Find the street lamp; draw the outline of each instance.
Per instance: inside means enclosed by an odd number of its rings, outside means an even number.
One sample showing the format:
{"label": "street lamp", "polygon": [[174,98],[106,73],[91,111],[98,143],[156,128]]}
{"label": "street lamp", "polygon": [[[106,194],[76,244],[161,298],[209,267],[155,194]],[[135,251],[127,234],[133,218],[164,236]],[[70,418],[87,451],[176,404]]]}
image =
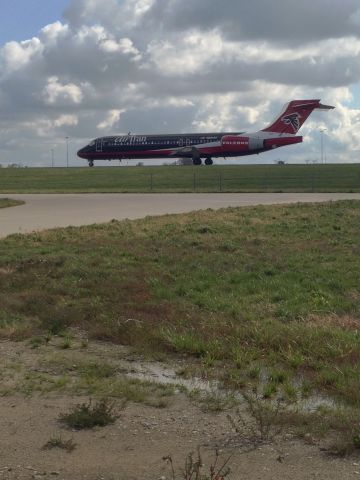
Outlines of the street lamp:
{"label": "street lamp", "polygon": [[320,129],[321,146],[321,164],[325,163],[324,162],[324,148],[323,133],[328,129],[324,128],[322,129]]}
{"label": "street lamp", "polygon": [[54,167],[54,149],[51,149],[51,166]]}
{"label": "street lamp", "polygon": [[69,167],[69,150],[68,146],[69,147],[68,143],[69,141],[69,137],[67,136],[65,137],[66,141],[66,166]]}

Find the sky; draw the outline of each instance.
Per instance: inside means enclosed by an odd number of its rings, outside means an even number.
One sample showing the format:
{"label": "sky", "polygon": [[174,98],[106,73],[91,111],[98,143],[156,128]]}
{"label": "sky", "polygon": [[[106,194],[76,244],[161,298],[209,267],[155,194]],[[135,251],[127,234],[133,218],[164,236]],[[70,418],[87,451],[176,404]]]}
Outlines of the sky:
{"label": "sky", "polygon": [[324,104],[334,105],[337,109],[327,112],[314,112],[300,132],[304,137],[304,143],[228,162],[273,163],[280,160],[289,163],[319,163],[321,159],[321,135],[323,135],[326,162],[358,162],[360,158],[360,4],[358,0],[272,0],[269,10],[269,0],[78,0],[11,0],[3,3],[0,24],[0,163],[3,167],[14,163],[27,166],[65,166],[67,136],[70,166],[87,164],[76,156],[76,151],[94,137],[131,132],[135,134],[228,131],[256,131],[270,122],[290,99],[320,98]]}

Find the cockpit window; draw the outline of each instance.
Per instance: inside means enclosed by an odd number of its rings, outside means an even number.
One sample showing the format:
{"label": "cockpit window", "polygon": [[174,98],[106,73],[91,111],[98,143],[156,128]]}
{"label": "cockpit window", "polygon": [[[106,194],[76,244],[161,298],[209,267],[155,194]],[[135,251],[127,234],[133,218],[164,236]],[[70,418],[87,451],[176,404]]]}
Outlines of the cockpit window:
{"label": "cockpit window", "polygon": [[89,145],[90,146],[94,146],[95,144],[95,140],[94,140],[90,142]]}

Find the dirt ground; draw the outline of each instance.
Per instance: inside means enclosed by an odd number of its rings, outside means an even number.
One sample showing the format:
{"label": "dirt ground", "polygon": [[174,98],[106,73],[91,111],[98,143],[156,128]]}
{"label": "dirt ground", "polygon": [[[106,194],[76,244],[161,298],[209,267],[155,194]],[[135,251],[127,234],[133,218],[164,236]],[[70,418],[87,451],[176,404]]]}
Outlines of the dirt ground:
{"label": "dirt ground", "polygon": [[[205,411],[179,389],[161,409],[141,403],[129,402],[119,413],[119,417],[114,424],[105,427],[78,431],[67,429],[59,423],[59,415],[68,411],[73,406],[88,400],[89,396],[78,396],[73,393],[55,390],[41,393],[35,390],[26,394],[20,393],[23,377],[27,371],[44,369],[44,359],[55,353],[56,345],[47,345],[34,350],[26,343],[2,341],[0,345],[0,358],[1,362],[0,381],[4,393],[0,398],[0,480],[28,479],[97,480],[170,480],[174,478],[169,464],[162,460],[164,456],[172,455],[176,478],[180,480],[187,454],[200,450],[205,466],[203,472],[208,474],[218,447],[220,454],[219,464],[231,455],[228,464],[231,470],[228,479],[292,479],[347,479],[360,478],[360,455],[343,458],[332,457],[321,450],[321,445],[297,439],[288,434],[281,434],[270,442],[253,448],[232,429],[227,417],[228,411],[214,413]],[[109,345],[95,344],[86,349],[84,355],[98,358],[111,357],[116,361],[124,360],[124,351],[118,356]],[[77,445],[71,453],[59,448],[43,449],[47,441],[58,436],[65,441],[71,439]],[[61,355],[74,355],[75,346],[71,348]],[[82,355],[78,347],[75,355]],[[115,405],[122,403],[120,399],[115,401]],[[124,374],[124,364],[120,369]]]}

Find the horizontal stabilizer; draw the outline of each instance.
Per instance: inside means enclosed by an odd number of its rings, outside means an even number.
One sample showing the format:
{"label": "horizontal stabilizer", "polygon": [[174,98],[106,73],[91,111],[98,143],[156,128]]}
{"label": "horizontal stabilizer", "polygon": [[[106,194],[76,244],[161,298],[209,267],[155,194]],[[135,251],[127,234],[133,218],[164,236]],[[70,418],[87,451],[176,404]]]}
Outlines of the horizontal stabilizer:
{"label": "horizontal stabilizer", "polygon": [[316,108],[321,109],[328,110],[336,108],[334,106],[324,105],[320,103],[319,104]]}

